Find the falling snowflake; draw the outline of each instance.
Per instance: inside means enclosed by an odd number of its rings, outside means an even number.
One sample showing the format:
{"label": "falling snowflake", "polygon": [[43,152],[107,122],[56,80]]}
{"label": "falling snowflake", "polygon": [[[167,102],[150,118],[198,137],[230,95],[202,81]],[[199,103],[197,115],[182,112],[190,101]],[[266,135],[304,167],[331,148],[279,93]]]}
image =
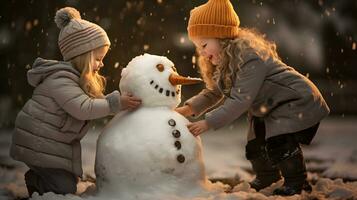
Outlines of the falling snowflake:
{"label": "falling snowflake", "polygon": [[36,18],[33,22],[33,26],[37,26],[39,24],[39,20],[37,19]]}
{"label": "falling snowflake", "polygon": [[303,117],[303,113],[299,113],[298,116],[299,119],[302,119]]}
{"label": "falling snowflake", "polygon": [[263,105],[261,106],[260,107],[260,112],[262,113],[266,113],[268,109],[267,108],[267,107]]}
{"label": "falling snowflake", "polygon": [[26,31],[30,31],[32,29],[32,25],[31,21],[27,21],[25,25],[25,27]]}
{"label": "falling snowflake", "polygon": [[192,64],[196,64],[196,56],[192,56]]}
{"label": "falling snowflake", "polygon": [[180,43],[185,43],[185,38],[184,37],[180,37]]}
{"label": "falling snowflake", "polygon": [[114,64],[114,68],[118,68],[119,66],[119,62],[117,62]]}
{"label": "falling snowflake", "polygon": [[147,44],[145,44],[143,47],[144,50],[146,51],[151,47]]}

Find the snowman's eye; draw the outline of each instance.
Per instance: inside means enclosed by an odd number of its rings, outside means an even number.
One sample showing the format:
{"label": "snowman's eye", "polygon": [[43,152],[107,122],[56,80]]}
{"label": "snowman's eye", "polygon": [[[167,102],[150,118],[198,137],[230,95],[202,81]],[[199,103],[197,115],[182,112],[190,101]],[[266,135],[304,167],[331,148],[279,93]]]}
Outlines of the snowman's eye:
{"label": "snowman's eye", "polygon": [[174,72],[177,72],[176,68],[173,66],[171,67]]}
{"label": "snowman's eye", "polygon": [[160,64],[157,64],[156,67],[160,72],[164,71],[164,65]]}

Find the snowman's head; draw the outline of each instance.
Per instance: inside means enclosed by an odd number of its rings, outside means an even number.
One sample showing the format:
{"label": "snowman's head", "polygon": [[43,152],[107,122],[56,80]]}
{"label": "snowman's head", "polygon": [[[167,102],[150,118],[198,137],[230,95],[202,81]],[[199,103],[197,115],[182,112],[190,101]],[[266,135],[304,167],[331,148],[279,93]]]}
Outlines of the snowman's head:
{"label": "snowman's head", "polygon": [[145,54],[134,58],[128,63],[127,67],[122,70],[121,79],[119,85],[121,92],[129,92],[135,96],[141,98],[142,102],[142,106],[166,106],[172,109],[176,107],[181,101],[181,85],[188,84],[193,84],[201,82],[201,79],[183,77],[178,74],[174,65],[167,57]]}

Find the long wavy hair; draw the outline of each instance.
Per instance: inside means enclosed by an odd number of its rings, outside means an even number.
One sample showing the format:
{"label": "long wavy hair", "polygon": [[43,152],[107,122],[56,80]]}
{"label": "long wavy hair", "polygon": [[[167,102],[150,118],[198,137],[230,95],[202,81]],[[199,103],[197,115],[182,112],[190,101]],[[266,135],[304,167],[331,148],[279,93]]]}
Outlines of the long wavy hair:
{"label": "long wavy hair", "polygon": [[103,46],[86,53],[83,54],[76,57],[71,60],[72,65],[81,73],[80,78],[80,83],[79,81],[80,86],[87,95],[93,98],[104,98],[104,94],[103,93],[105,89],[106,83],[106,82],[105,78],[98,73],[93,71],[93,67],[91,63],[93,63],[91,61],[95,59],[94,56],[99,49],[102,48],[107,48],[107,46]]}
{"label": "long wavy hair", "polygon": [[248,52],[254,52],[264,61],[270,58],[280,60],[279,56],[278,56],[275,43],[267,40],[264,35],[263,35],[254,29],[244,28],[240,28],[239,33],[237,37],[232,39],[219,39],[220,45],[222,49],[221,54],[221,59],[220,63],[216,66],[213,65],[207,60],[202,56],[199,55],[198,61],[200,72],[205,83],[208,89],[213,89],[214,85],[216,85],[218,81],[222,80],[223,84],[223,92],[228,93],[232,87],[234,76],[235,73],[240,70],[240,68],[244,63],[244,54]]}

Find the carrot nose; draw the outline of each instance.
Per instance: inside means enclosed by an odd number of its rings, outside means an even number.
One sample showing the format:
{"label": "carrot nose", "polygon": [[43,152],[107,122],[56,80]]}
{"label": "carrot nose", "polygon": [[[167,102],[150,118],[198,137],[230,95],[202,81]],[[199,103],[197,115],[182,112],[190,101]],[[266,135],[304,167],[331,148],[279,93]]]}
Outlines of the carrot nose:
{"label": "carrot nose", "polygon": [[196,84],[202,82],[202,79],[198,78],[184,77],[174,73],[172,73],[169,77],[169,81],[173,86],[180,85],[185,85]]}

